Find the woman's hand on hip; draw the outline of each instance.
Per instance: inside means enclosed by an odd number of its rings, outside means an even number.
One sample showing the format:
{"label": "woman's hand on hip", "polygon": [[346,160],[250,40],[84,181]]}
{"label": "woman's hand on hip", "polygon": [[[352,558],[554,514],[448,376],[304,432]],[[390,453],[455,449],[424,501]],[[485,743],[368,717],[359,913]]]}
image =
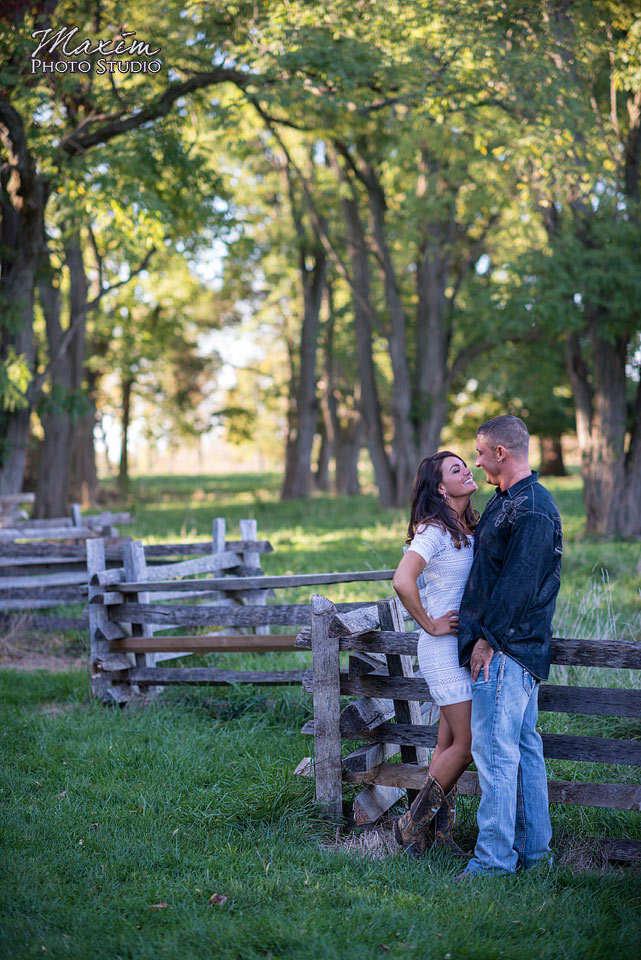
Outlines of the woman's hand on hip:
{"label": "woman's hand on hip", "polygon": [[440,636],[450,634],[457,634],[459,622],[459,614],[457,610],[452,610],[437,618],[429,618],[430,629],[426,632],[433,636]]}

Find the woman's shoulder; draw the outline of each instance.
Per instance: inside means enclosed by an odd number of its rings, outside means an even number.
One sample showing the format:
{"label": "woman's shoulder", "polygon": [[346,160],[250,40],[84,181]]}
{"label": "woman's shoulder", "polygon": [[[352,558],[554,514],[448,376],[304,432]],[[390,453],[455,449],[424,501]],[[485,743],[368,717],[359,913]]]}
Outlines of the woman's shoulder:
{"label": "woman's shoulder", "polygon": [[[433,548],[442,549],[450,548],[458,550],[454,539],[452,533],[437,522],[422,522],[417,525],[412,543],[413,542],[422,543],[429,543]],[[473,533],[467,534],[468,544],[461,544],[461,548],[467,547],[469,548],[473,547],[474,537]]]}
{"label": "woman's shoulder", "polygon": [[451,534],[438,523],[434,522],[421,522],[415,528],[414,539],[419,538],[433,542],[444,543],[451,539]]}

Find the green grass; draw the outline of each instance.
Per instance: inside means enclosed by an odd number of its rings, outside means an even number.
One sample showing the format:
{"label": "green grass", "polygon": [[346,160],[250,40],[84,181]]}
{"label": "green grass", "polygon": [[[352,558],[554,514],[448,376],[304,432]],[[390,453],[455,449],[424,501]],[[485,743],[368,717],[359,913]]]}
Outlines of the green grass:
{"label": "green grass", "polygon": [[[20,960],[44,956],[76,960],[146,958],[284,958],[378,958],[384,955],[427,958],[533,958],[637,958],[641,911],[639,871],[629,867],[600,872],[597,863],[569,855],[593,836],[641,836],[639,813],[553,806],[552,814],[558,864],[548,871],[455,887],[451,881],[461,864],[443,854],[415,864],[397,855],[382,860],[325,847],[333,838],[314,807],[312,783],[291,776],[300,758],[310,752],[310,740],[298,732],[310,715],[310,699],[297,688],[168,689],[157,704],[138,709],[107,709],[90,701],[87,676],[80,671],[53,674],[0,671],[1,822],[0,956]],[[260,536],[271,541],[276,551],[262,558],[266,573],[305,572],[391,567],[399,561],[405,521],[403,510],[381,510],[371,495],[348,500],[317,496],[306,502],[279,503],[277,475],[139,479],[134,488],[132,535],[147,540],[207,539],[214,516],[225,516],[230,538],[238,536],[237,519],[255,516]],[[576,477],[551,483],[564,516],[566,552],[557,631],[566,635],[638,637],[640,610],[636,568],[638,543],[594,543],[582,537],[580,491]],[[640,730],[630,721],[542,714],[542,726],[552,731],[638,738]],[[300,666],[308,654],[218,655],[200,661],[255,669]],[[555,777],[639,782],[635,770],[554,762],[549,768]],[[555,669],[556,682],[638,684],[631,671]],[[332,586],[326,590],[334,600],[389,596],[390,584]],[[459,827],[468,846],[474,838],[476,800],[464,797],[459,804]],[[308,591],[288,591],[288,599],[307,600]],[[208,906],[213,893],[228,897],[222,905]]]}

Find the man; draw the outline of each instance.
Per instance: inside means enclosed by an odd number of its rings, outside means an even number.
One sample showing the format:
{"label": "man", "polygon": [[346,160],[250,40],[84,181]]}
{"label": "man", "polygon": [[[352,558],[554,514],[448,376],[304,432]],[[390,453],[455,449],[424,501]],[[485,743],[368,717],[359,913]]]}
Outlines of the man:
{"label": "man", "polygon": [[518,868],[530,868],[549,855],[551,835],[546,776],[541,739],[535,728],[538,711],[538,683],[548,677],[551,654],[552,620],[560,584],[562,545],[561,519],[553,498],[528,465],[529,435],[523,420],[506,414],[487,421],[478,429],[476,466],[484,469],[487,481],[498,489],[487,505],[476,530],[474,560],[461,604],[458,639],[460,665],[469,664],[472,676],[472,752],[482,792],[478,813],[479,834],[473,858],[458,879],[489,873],[512,873]]}

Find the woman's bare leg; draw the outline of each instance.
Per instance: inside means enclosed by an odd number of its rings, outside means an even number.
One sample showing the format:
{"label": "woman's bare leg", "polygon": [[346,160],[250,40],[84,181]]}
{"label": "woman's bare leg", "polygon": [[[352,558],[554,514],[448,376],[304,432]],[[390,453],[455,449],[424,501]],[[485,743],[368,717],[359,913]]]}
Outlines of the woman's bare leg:
{"label": "woman's bare leg", "polygon": [[[456,782],[461,774],[472,761],[471,748],[471,701],[465,701],[460,703],[440,707],[441,717],[439,725],[439,741],[433,755],[429,770],[429,774],[436,780],[446,795]],[[452,740],[445,746],[448,741],[447,733],[444,732],[443,746],[440,750],[440,727],[444,718]]]}
{"label": "woman's bare leg", "polygon": [[430,766],[440,757],[442,753],[452,745],[454,738],[445,716],[441,711],[439,722],[437,743],[433,751]]}

